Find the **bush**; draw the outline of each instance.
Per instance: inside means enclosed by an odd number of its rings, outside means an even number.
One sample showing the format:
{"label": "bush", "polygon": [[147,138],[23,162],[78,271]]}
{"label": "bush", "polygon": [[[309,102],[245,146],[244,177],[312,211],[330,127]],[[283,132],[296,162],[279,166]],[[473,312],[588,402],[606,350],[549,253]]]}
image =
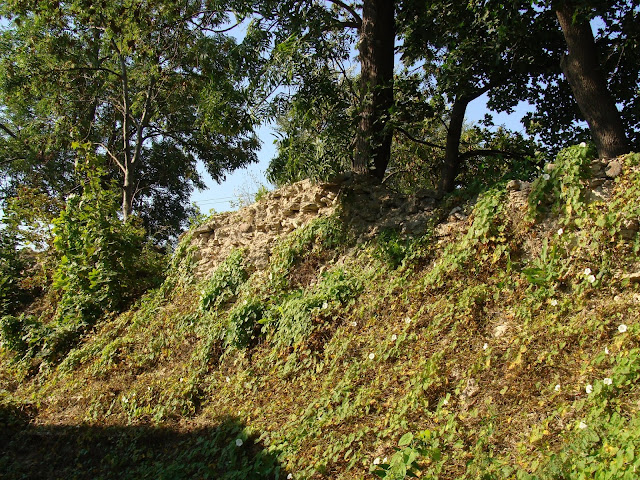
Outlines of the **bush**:
{"label": "bush", "polygon": [[242,250],[233,250],[229,256],[216,270],[207,282],[203,290],[201,297],[201,308],[204,310],[216,309],[235,298],[241,286],[245,283],[248,278],[248,274],[244,267]]}
{"label": "bush", "polygon": [[261,334],[261,321],[265,315],[266,309],[262,302],[256,299],[251,298],[246,300],[236,307],[230,312],[226,338],[227,345],[240,349],[255,346]]}
{"label": "bush", "polygon": [[30,289],[24,287],[21,281],[25,270],[28,268],[29,264],[27,257],[18,247],[18,241],[13,232],[6,228],[0,230],[0,317],[9,314],[15,314],[18,310],[32,299],[33,293]]}
{"label": "bush", "polygon": [[[163,257],[146,243],[144,230],[138,226],[135,218],[123,223],[118,217],[118,195],[115,189],[104,188],[101,182],[101,168],[88,171],[83,194],[69,196],[65,207],[54,221],[54,248],[59,260],[53,279],[53,288],[59,298],[53,318],[49,321],[11,317],[3,321],[2,331],[4,341],[8,348],[23,356],[38,356],[50,360],[58,360],[68,352],[85,332],[107,313],[121,311],[150,288],[158,285],[162,282]],[[30,339],[25,343],[20,340],[19,336]]]}
{"label": "bush", "polygon": [[135,217],[124,223],[117,216],[117,197],[114,191],[102,188],[98,174],[94,174],[89,177],[82,196],[69,196],[66,207],[55,221],[54,232],[54,246],[60,257],[60,263],[54,275],[54,287],[62,293],[56,315],[56,323],[65,326],[65,331],[80,333],[88,326],[92,325],[107,312],[119,312],[150,288],[159,285],[162,279],[163,259],[145,240],[145,232],[137,223]]}

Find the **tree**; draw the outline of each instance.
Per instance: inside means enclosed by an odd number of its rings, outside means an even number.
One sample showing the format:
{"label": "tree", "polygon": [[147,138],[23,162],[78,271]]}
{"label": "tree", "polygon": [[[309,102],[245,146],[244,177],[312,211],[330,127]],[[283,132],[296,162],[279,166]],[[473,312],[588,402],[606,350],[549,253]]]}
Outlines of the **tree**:
{"label": "tree", "polygon": [[[580,42],[589,45],[591,66],[585,74],[600,76],[600,92],[604,87],[612,98],[618,114],[608,107],[607,118],[620,117],[630,149],[640,149],[640,97],[637,87],[640,80],[640,8],[637,3],[629,0],[576,0],[568,3],[545,1],[533,2],[540,16],[553,16],[555,30],[560,33],[562,41],[559,49],[554,47],[554,55],[557,68],[538,80],[529,84],[527,100],[537,108],[523,120],[529,133],[535,135],[543,141],[550,154],[555,154],[565,146],[592,139],[596,143],[595,133],[578,123],[587,120],[561,67],[570,61],[572,71],[580,67],[580,63],[587,60],[567,55],[568,46],[554,8],[559,9],[565,5],[575,9],[567,25],[572,31],[572,42],[577,41],[577,28],[581,31]],[[545,40],[540,38],[540,43],[549,48]],[[609,121],[599,119],[600,125]],[[601,117],[602,110],[594,113]],[[593,78],[589,83],[595,86]],[[583,54],[587,51],[582,47]]]}
{"label": "tree", "polygon": [[394,101],[393,87],[395,34],[395,0],[363,0],[362,17],[360,28],[359,51],[361,69],[360,76],[360,118],[356,138],[353,171],[367,175],[371,170],[374,177],[382,181],[389,162],[393,135],[389,120]]}
{"label": "tree", "polygon": [[[455,180],[465,159],[475,155],[524,156],[525,152],[490,148],[483,148],[460,153],[460,144],[466,110],[470,102],[486,93],[492,98],[492,106],[507,110],[526,96],[522,86],[551,67],[551,58],[540,44],[531,42],[531,33],[545,39],[554,34],[547,17],[540,16],[524,2],[495,5],[490,2],[449,3],[406,0],[400,9],[398,21],[403,42],[403,61],[409,65],[417,65],[423,68],[425,82],[434,86],[430,95],[441,98],[434,103],[446,118],[447,130],[445,145],[440,146],[443,153],[438,190],[442,193],[451,192],[455,187]],[[505,95],[505,99],[496,99],[496,95]]]}
{"label": "tree", "polygon": [[[351,159],[351,169],[358,173],[368,175],[381,181],[389,161],[392,135],[392,129],[389,121],[393,104],[393,86],[395,27],[395,2],[387,0],[366,0],[362,2],[346,2],[339,0],[328,0],[324,2],[304,2],[292,1],[282,2],[264,1],[261,8],[263,30],[269,30],[274,23],[279,26],[273,36],[273,45],[271,51],[272,63],[281,75],[276,80],[270,75],[262,75],[275,86],[292,85],[303,92],[308,80],[319,71],[318,64],[323,63],[328,70],[324,73],[333,76],[337,83],[350,83],[345,70],[339,68],[349,55],[349,48],[344,46],[354,38],[348,32],[357,32],[360,74],[359,87],[354,97],[357,105],[358,119],[357,126],[351,134],[354,139],[354,153]],[[313,75],[304,72],[309,54],[314,56]],[[287,68],[283,69],[283,55],[285,51],[289,56]],[[289,96],[291,106],[302,96],[294,94]]]}
{"label": "tree", "polygon": [[563,57],[561,66],[582,114],[587,122],[599,156],[603,158],[615,157],[629,152],[630,150],[624,127],[614,99],[607,88],[607,83],[599,58],[589,18],[583,15],[575,3],[568,1],[554,2],[553,7],[568,47],[568,54]]}
{"label": "tree", "polygon": [[[49,151],[55,152],[48,161],[55,164],[55,179],[68,175],[70,164],[78,159],[74,150],[80,149],[108,159],[120,179],[122,192],[121,213],[125,222],[133,211],[161,213],[160,217],[174,214],[178,204],[183,205],[193,187],[203,187],[195,163],[201,160],[215,180],[222,181],[226,172],[255,161],[258,142],[253,132],[254,121],[247,108],[248,96],[241,87],[244,76],[253,68],[251,58],[235,40],[222,32],[230,19],[227,12],[200,0],[154,2],[150,0],[135,2],[129,9],[118,2],[104,0],[99,6],[88,0],[71,0],[66,2],[13,0],[7,3],[3,12],[13,23],[3,36],[1,58],[4,79],[0,123],[5,134],[1,145],[7,163],[3,165],[4,177],[29,176],[29,167],[40,164]],[[173,205],[169,209],[161,207],[163,189],[175,193]],[[42,134],[36,132],[38,124],[46,127]],[[38,144],[52,146],[41,153]],[[181,173],[168,179],[166,172]],[[178,216],[186,215],[184,207]]]}

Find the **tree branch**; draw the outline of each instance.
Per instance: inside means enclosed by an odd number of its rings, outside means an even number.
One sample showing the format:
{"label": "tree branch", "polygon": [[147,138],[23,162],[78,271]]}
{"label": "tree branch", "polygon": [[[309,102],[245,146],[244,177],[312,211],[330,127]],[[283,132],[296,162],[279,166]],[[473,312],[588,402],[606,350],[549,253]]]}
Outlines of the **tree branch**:
{"label": "tree branch", "polygon": [[445,150],[445,146],[439,145],[423,140],[417,138],[412,135],[402,127],[396,126],[395,128],[406,136],[410,140],[414,142],[435,148],[443,150]]}
{"label": "tree branch", "polygon": [[6,126],[2,123],[0,121],[0,128],[13,138],[16,139],[17,139],[17,135],[13,132]]}
{"label": "tree branch", "polygon": [[327,26],[327,30],[334,30],[336,26],[340,29],[349,28],[359,29],[361,25],[360,23],[353,21],[338,21],[334,23],[332,23],[328,28]]}
{"label": "tree branch", "polygon": [[124,167],[114,154],[113,154],[107,146],[102,143],[97,143],[94,145],[96,145],[103,148],[106,152],[108,156],[112,159],[123,172],[125,171]]}
{"label": "tree branch", "polygon": [[347,23],[354,23],[353,28],[359,29],[362,24],[362,19],[355,9],[347,4],[340,0],[328,0],[329,2],[342,8],[351,14],[352,18],[353,18],[354,22],[344,22]]}
{"label": "tree branch", "polygon": [[109,73],[118,77],[120,77],[120,74],[108,68],[102,67],[74,67],[70,68],[64,68],[52,69],[46,73],[53,73],[77,71],[100,71],[104,72]]}
{"label": "tree branch", "polygon": [[479,149],[466,152],[459,155],[459,161],[462,162],[472,157],[485,155],[488,156],[504,156],[508,158],[524,158],[523,153],[511,152],[502,150],[494,149]]}

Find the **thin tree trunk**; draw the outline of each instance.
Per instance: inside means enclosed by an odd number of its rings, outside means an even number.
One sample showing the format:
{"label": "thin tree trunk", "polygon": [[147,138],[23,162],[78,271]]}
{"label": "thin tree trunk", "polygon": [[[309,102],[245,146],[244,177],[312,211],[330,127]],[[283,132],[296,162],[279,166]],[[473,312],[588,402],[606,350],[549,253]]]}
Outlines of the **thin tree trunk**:
{"label": "thin tree trunk", "polygon": [[471,99],[468,97],[462,97],[455,100],[452,108],[446,140],[445,153],[445,157],[442,165],[439,186],[439,192],[441,195],[451,192],[455,187],[455,179],[459,173],[460,163],[459,148],[466,110]]}
{"label": "thin tree trunk", "polygon": [[565,76],[570,85],[579,108],[588,124],[600,158],[612,158],[629,152],[629,145],[621,118],[614,101],[608,90],[605,76],[601,68],[591,27],[587,21],[581,20],[574,21],[573,15],[575,11],[570,2],[554,6],[556,16],[559,22],[568,47],[568,53],[563,59],[561,65]]}
{"label": "thin tree trunk", "polygon": [[122,212],[123,216],[123,221],[127,221],[132,211],[135,178],[134,171],[130,164],[127,169],[124,173],[124,178],[122,190],[123,190]]}
{"label": "thin tree trunk", "polygon": [[395,35],[395,15],[394,0],[364,0],[363,6],[359,48],[361,67],[361,109],[352,168],[356,173],[371,174],[381,182],[390,159],[392,132],[388,125],[390,110],[393,105],[393,78]]}
{"label": "thin tree trunk", "polygon": [[127,221],[132,211],[133,196],[134,166],[132,160],[130,148],[130,105],[127,70],[124,56],[120,53],[121,74],[122,78],[123,98],[123,118],[122,125],[123,147],[123,173],[124,177],[123,184],[123,194],[122,207],[123,221]]}

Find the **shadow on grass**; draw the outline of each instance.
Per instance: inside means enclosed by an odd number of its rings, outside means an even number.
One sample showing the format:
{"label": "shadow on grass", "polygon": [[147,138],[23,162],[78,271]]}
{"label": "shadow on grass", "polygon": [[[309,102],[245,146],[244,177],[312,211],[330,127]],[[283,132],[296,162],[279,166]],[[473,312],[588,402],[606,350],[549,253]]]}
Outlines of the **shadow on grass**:
{"label": "shadow on grass", "polygon": [[29,424],[28,413],[12,407],[0,406],[0,479],[163,479],[194,479],[275,480],[286,479],[287,474],[278,464],[275,454],[267,452],[256,438],[246,437],[243,424],[232,418],[224,418],[217,426],[190,430],[161,427],[135,426],[102,427],[90,426],[45,426]]}

